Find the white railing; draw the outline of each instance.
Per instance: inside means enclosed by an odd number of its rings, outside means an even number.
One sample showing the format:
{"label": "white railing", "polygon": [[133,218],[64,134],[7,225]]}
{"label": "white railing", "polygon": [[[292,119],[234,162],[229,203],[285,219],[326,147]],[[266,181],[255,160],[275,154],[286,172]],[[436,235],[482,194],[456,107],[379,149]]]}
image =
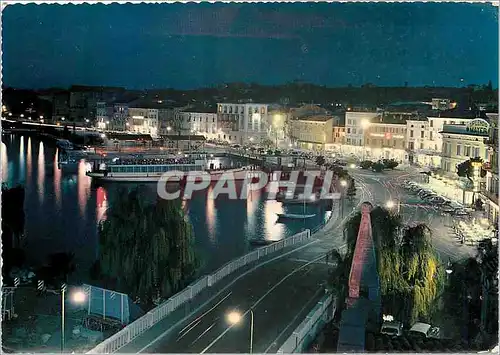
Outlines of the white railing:
{"label": "white railing", "polygon": [[296,234],[271,245],[257,249],[245,255],[226,264],[210,275],[206,275],[194,282],[184,290],[178,293],[110,337],[106,339],[91,350],[86,354],[107,354],[112,353],[129,343],[135,338],[143,333],[181,306],[205,289],[212,286],[230,274],[244,266],[284,248],[304,241],[311,238],[310,230],[308,229]]}
{"label": "white railing", "polygon": [[330,306],[335,307],[335,297],[331,294],[321,300],[294,331],[290,337],[284,342],[277,352],[278,353],[290,353],[301,352],[305,340],[311,338],[307,336],[312,332],[318,332],[317,326],[320,321],[327,322],[331,320],[335,312],[335,308],[331,308]]}

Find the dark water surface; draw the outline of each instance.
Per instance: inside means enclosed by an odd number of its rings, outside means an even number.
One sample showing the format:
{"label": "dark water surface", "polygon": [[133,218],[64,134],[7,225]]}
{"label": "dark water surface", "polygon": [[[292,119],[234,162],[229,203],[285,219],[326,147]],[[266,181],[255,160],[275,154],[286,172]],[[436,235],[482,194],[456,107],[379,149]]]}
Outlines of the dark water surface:
{"label": "dark water surface", "polygon": [[[98,257],[98,246],[97,223],[106,217],[106,208],[112,206],[120,187],[133,185],[113,184],[97,187],[85,173],[86,163],[82,160],[73,172],[59,169],[57,162],[58,149],[32,137],[17,135],[3,135],[1,147],[2,181],[11,186],[22,184],[26,187],[25,208],[26,217],[25,236],[22,243],[30,263],[42,263],[49,254],[61,251],[74,252],[78,266],[75,277],[83,281],[88,281],[88,269]],[[252,248],[249,244],[250,239],[262,237],[269,240],[279,240],[294,234],[304,228],[304,222],[300,220],[277,223],[277,213],[302,213],[303,205],[291,205],[284,206],[279,202],[267,199],[263,192],[255,192],[246,200],[229,200],[220,196],[217,200],[208,199],[206,191],[194,195],[190,201],[183,201],[184,208],[193,226],[197,248],[205,271],[212,271],[232,259],[241,256]],[[314,228],[326,220],[330,213],[324,205],[308,205],[305,212],[317,215],[306,221],[306,228]],[[147,184],[153,198],[156,193],[156,184]],[[232,162],[222,161],[223,165],[227,166]]]}

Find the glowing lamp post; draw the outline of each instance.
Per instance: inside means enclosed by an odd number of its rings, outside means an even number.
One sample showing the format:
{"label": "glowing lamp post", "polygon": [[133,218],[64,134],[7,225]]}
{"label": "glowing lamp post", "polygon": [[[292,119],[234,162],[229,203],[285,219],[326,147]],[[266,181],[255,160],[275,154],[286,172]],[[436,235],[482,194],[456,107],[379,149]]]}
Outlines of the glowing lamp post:
{"label": "glowing lamp post", "polygon": [[[227,316],[227,320],[231,325],[235,325],[241,322],[243,318],[243,317],[239,312],[235,311],[228,313]],[[252,354],[253,348],[253,340],[254,320],[254,314],[252,309],[249,310],[249,311],[251,315],[250,324],[250,342],[249,353]]]}
{"label": "glowing lamp post", "polygon": [[[392,208],[396,207],[396,203],[394,201],[390,200],[386,202],[386,208],[390,209],[394,209]],[[397,212],[399,215],[400,211],[400,203],[398,200],[397,205]]]}
{"label": "glowing lamp post", "polygon": [[[65,283],[61,287],[61,308],[62,306],[61,313],[61,353],[64,353],[65,339],[65,297],[67,287]],[[78,290],[70,293],[70,301],[74,304],[80,305],[84,303],[87,299],[87,295],[82,290]]]}

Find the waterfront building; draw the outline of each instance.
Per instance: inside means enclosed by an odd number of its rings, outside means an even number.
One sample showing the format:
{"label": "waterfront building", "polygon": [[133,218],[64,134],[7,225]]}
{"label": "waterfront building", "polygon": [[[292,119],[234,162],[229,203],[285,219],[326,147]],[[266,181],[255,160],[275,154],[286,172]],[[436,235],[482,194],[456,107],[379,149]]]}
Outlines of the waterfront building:
{"label": "waterfront building", "polygon": [[253,142],[261,142],[268,139],[270,120],[268,112],[269,105],[258,103],[217,103],[217,123],[218,127],[217,138],[231,143],[246,144]]}
{"label": "waterfront building", "polygon": [[484,166],[486,173],[485,184],[482,185],[481,194],[487,217],[490,223],[498,223],[499,213],[498,196],[499,198],[499,186],[498,161],[498,150],[499,140],[498,121],[499,115],[496,113],[488,113],[487,116],[488,116],[490,125],[488,133],[488,139],[486,143],[488,148],[489,159],[488,163]]}
{"label": "waterfront building", "polygon": [[366,159],[374,161],[384,159],[393,159],[401,163],[407,163],[408,159],[408,155],[406,151],[406,124],[402,123],[391,123],[374,121],[365,127],[363,140],[364,140],[365,155],[362,160]]}
{"label": "waterfront building", "polygon": [[191,108],[183,110],[178,113],[180,119],[181,125],[183,132],[188,133],[195,133],[203,136],[209,139],[213,139],[217,137],[218,132],[217,125],[217,114],[214,109],[208,108],[202,108],[198,107],[196,108]]}
{"label": "waterfront building", "polygon": [[149,134],[154,137],[158,136],[158,109],[147,108],[129,107],[128,110],[128,123],[127,121],[128,130],[132,132],[144,134]]}
{"label": "waterfront building", "polygon": [[471,158],[480,158],[486,162],[490,160],[487,143],[489,138],[490,123],[483,119],[478,118],[469,121],[465,124],[444,124],[440,133],[442,136],[442,148],[441,171],[446,174],[452,176],[456,174],[456,166],[461,163]]}
{"label": "waterfront building", "polygon": [[333,131],[333,117],[328,115],[315,115],[308,117],[304,117],[300,119],[295,119],[290,122],[292,135],[295,137],[297,143],[297,147],[304,149],[316,151],[324,151],[327,144],[330,144],[332,140],[331,132]]}
{"label": "waterfront building", "polygon": [[365,135],[364,130],[368,128],[372,121],[376,121],[376,118],[381,116],[381,113],[373,111],[347,111],[345,117],[345,144],[342,150],[344,154],[353,154],[359,156],[364,156],[367,152],[365,148]]}

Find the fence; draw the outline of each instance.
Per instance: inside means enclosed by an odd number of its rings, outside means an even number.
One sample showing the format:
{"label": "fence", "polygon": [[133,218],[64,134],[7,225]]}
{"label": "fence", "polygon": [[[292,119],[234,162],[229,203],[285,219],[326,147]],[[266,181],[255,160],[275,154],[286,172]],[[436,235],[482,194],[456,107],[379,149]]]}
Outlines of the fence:
{"label": "fence", "polygon": [[332,319],[335,312],[335,297],[331,294],[321,300],[305,319],[295,330],[292,334],[283,344],[276,353],[292,353],[301,352],[306,344],[307,340],[311,338],[310,335],[315,336],[319,327]]}
{"label": "fence", "polygon": [[246,265],[284,248],[304,241],[310,238],[311,234],[309,229],[290,237],[268,246],[257,249],[243,256],[224,265],[212,274],[203,276],[185,289],[150,311],[121,330],[110,337],[106,339],[86,354],[107,354],[112,353],[129,343],[135,338],[143,333],[181,306],[205,289],[212,286],[230,274]]}

